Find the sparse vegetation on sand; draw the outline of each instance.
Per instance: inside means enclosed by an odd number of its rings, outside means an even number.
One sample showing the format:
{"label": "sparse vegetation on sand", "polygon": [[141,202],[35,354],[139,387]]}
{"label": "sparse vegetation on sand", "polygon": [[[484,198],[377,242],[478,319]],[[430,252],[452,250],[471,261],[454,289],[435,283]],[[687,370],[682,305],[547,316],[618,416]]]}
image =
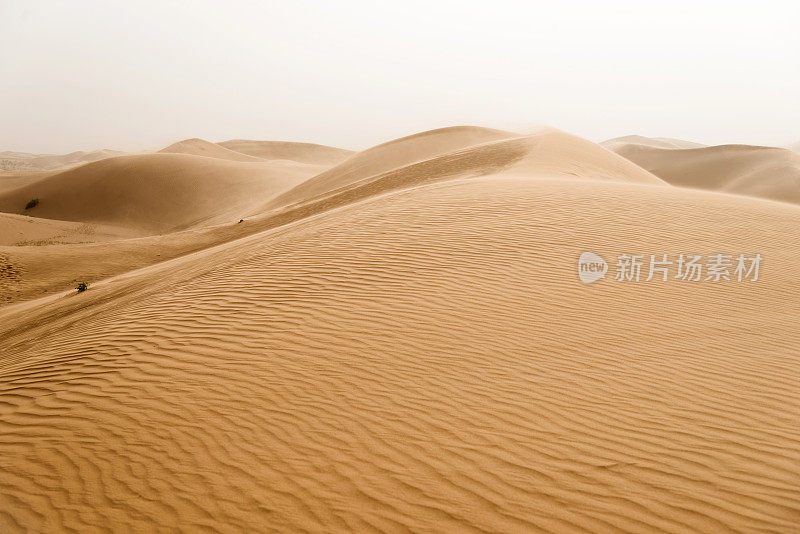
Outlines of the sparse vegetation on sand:
{"label": "sparse vegetation on sand", "polygon": [[26,204],[25,209],[27,210],[31,209],[35,207],[39,204],[39,198],[35,198],[31,200]]}

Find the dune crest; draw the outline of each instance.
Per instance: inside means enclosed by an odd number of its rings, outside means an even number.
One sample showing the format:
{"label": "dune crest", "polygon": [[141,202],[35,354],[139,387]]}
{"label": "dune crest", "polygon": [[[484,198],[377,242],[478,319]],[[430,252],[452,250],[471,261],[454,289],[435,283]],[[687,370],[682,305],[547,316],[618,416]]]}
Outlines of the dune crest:
{"label": "dune crest", "polygon": [[354,154],[339,164],[300,185],[291,192],[277,200],[274,205],[286,204],[302,199],[307,199],[357,182],[362,179],[438,156],[456,150],[488,142],[520,136],[511,132],[471,126],[458,126],[427,131],[386,142]]}
{"label": "dune crest", "polygon": [[[457,127],[426,132],[374,147],[351,157],[343,163],[307,180],[269,202],[267,207],[274,208],[316,200],[328,196],[354,195],[360,199],[367,191],[370,196],[383,190],[460,177],[502,172],[547,177],[557,176],[663,184],[663,181],[639,167],[594,143],[554,129],[544,129],[532,135],[524,136],[493,130],[487,131],[470,127]],[[431,136],[437,142],[422,153],[407,150],[422,142]],[[386,171],[380,171],[401,161],[411,162]],[[465,143],[465,147],[452,149]]]}

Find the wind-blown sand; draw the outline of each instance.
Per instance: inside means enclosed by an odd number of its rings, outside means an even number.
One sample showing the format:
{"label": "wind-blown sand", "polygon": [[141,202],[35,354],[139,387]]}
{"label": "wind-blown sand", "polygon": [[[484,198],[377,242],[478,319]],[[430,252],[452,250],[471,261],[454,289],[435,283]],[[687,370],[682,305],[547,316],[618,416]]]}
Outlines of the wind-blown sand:
{"label": "wind-blown sand", "polygon": [[[675,187],[597,145],[553,129],[526,136],[471,129],[422,133],[359,153],[271,198],[276,188],[249,204],[254,215],[244,223],[213,224],[228,208],[181,232],[91,245],[0,248],[72,254],[77,263],[93,248],[111,259],[149,249],[182,256],[136,270],[118,263],[116,277],[93,281],[87,293],[57,294],[0,309],[0,531],[120,530],[317,531],[373,530],[550,532],[621,531],[793,531],[800,522],[800,383],[797,379],[800,307],[800,206]],[[760,280],[751,283],[671,282],[580,284],[575,271],[577,258],[585,249],[601,253],[759,253],[765,258]],[[136,169],[187,158],[218,178],[245,166],[267,181],[260,164],[190,156],[162,155],[127,161]],[[168,218],[137,208],[146,217]]]}

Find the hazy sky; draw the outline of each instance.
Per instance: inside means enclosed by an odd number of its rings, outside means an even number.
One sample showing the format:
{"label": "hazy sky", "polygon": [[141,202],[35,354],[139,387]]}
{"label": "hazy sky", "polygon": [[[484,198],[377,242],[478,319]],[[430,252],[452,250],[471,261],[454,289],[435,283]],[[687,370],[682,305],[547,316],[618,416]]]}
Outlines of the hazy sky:
{"label": "hazy sky", "polygon": [[473,124],[526,132],[544,123],[597,141],[631,133],[715,143],[739,142],[783,145],[800,140],[800,2],[649,2],[645,1],[529,2],[478,1],[322,2],[287,0],[281,2],[197,1],[117,2],[0,0],[0,150],[61,153],[81,149],[110,148],[127,150],[156,149],[183,138],[200,137],[214,141],[237,138],[309,141],[359,149],[399,136],[448,125]]}

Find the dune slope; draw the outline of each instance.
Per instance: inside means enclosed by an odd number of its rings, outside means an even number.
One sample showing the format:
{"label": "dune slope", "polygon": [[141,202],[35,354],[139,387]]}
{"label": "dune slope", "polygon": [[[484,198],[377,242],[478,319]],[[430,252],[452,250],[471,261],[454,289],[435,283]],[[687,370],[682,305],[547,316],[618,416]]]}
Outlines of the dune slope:
{"label": "dune slope", "polygon": [[687,149],[665,149],[636,144],[626,144],[613,147],[614,151],[673,185],[720,191],[800,204],[800,155],[786,149],[743,145],[727,145]]}
{"label": "dune slope", "polygon": [[[115,157],[59,173],[25,186],[0,194],[0,212],[23,213],[41,218],[108,224],[133,228],[141,234],[170,231],[195,225],[235,221],[258,205],[319,171],[321,167],[291,162],[267,162],[249,163],[181,154],[149,154]],[[39,205],[29,210],[23,209],[32,198],[39,198]]]}
{"label": "dune slope", "polygon": [[[379,195],[94,286],[88,292],[0,313],[0,524],[5,531],[182,528],[188,530],[398,530],[575,532],[598,531],[790,531],[800,522],[800,449],[798,364],[800,284],[792,268],[800,258],[800,209],[789,205],[639,183],[496,175],[434,182]],[[601,253],[760,252],[766,260],[758,283],[669,282],[579,284],[574,262],[585,249]]]}

